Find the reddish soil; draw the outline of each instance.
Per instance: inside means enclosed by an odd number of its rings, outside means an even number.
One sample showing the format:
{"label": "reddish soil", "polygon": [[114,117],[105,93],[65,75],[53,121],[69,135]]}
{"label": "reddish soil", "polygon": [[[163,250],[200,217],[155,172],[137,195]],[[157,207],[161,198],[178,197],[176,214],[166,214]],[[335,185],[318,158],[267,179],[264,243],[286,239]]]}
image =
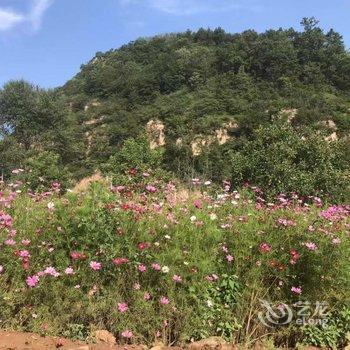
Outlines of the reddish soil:
{"label": "reddish soil", "polygon": [[4,332],[0,331],[0,350],[52,350],[56,349],[67,350],[135,350],[141,350],[143,347],[129,346],[124,346],[108,344],[88,344],[81,342],[75,342],[65,339],[61,338],[61,342],[62,346],[56,347],[59,341],[59,337],[42,337],[39,335],[29,333],[9,332]]}

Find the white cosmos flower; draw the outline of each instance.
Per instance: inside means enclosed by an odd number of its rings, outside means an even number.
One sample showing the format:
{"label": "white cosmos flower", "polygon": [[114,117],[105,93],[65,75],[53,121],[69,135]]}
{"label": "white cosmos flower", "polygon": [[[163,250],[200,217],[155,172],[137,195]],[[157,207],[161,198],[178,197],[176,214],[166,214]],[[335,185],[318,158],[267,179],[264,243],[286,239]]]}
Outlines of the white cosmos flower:
{"label": "white cosmos flower", "polygon": [[217,215],[215,213],[211,213],[209,217],[210,217],[211,220],[216,220],[217,219]]}
{"label": "white cosmos flower", "polygon": [[213,307],[213,302],[211,300],[207,300],[207,302],[206,302],[208,307],[210,308]]}
{"label": "white cosmos flower", "polygon": [[169,268],[168,266],[163,266],[161,270],[162,270],[163,273],[168,273],[170,269]]}

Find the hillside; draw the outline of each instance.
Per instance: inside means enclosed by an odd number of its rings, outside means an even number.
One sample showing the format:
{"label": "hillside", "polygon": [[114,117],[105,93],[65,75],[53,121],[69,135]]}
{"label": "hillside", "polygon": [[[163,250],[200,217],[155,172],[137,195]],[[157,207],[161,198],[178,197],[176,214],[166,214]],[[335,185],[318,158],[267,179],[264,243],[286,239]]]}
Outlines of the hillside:
{"label": "hillside", "polygon": [[[54,91],[46,91],[22,82],[9,82],[0,93],[1,122],[4,138],[0,144],[4,174],[8,177],[12,169],[20,167],[39,167],[41,172],[50,167],[62,177],[78,179],[96,171],[108,168],[110,157],[116,154],[126,139],[149,133],[152,147],[162,149],[162,166],[183,179],[199,176],[221,181],[232,175],[232,167],[227,160],[241,155],[247,142],[256,140],[259,128],[288,123],[286,132],[305,137],[316,130],[327,143],[336,143],[343,152],[338,158],[347,159],[348,136],[350,132],[350,56],[344,45],[340,34],[332,30],[325,32],[320,29],[316,20],[312,18],[302,20],[303,30],[287,29],[269,30],[260,34],[252,30],[237,34],[230,34],[219,28],[139,39],[115,50],[97,54],[91,61],[81,67],[81,71],[61,88]],[[259,183],[259,176],[249,178],[245,170],[239,169],[237,185],[247,181]],[[340,168],[332,163],[332,168]],[[38,152],[42,157],[38,161]]]}

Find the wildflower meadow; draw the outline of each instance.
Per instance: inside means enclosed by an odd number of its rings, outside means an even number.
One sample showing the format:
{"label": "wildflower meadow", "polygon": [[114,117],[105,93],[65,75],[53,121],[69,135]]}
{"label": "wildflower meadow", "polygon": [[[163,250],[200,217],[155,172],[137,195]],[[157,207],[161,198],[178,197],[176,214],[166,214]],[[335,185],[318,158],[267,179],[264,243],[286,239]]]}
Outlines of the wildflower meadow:
{"label": "wildflower meadow", "polygon": [[[94,330],[105,329],[115,335],[121,344],[152,344],[156,339],[166,344],[183,344],[212,336],[219,336],[229,341],[248,344],[268,336],[278,345],[294,346],[297,342],[336,348],[345,344],[350,325],[350,269],[349,265],[350,237],[349,206],[324,203],[317,197],[300,197],[295,193],[281,194],[269,203],[259,188],[247,186],[236,192],[227,181],[220,187],[202,179],[194,179],[189,190],[179,183],[158,180],[146,173],[137,184],[114,186],[96,182],[83,191],[62,191],[57,181],[48,192],[30,192],[19,181],[4,185],[0,193],[0,320],[2,328],[35,332],[86,340]],[[322,302],[323,312],[318,315],[325,323],[308,322],[315,319],[315,307]],[[304,311],[303,323],[297,324],[295,320],[302,307]],[[286,323],[287,309],[293,311]],[[272,314],[275,318],[268,324],[267,320]]]}

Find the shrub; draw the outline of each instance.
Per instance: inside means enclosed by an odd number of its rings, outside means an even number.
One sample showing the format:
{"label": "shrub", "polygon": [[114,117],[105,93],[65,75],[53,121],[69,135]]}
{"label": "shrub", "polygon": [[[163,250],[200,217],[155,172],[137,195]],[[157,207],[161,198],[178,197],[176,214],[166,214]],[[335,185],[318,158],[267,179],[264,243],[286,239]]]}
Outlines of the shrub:
{"label": "shrub", "polygon": [[66,167],[63,166],[59,155],[50,151],[46,151],[38,152],[34,151],[26,153],[28,157],[24,163],[24,170],[18,178],[18,179],[22,181],[33,191],[50,189],[53,182],[59,181],[63,188],[67,187],[69,183],[69,173]]}
{"label": "shrub", "polygon": [[262,127],[257,130],[252,140],[247,142],[240,151],[230,151],[227,157],[231,165],[231,179],[233,184],[239,186],[246,181],[260,187],[271,197],[280,193],[298,192],[298,194],[306,196],[311,194],[330,198],[334,200],[345,200],[349,195],[349,163],[346,159],[346,149],[341,141],[329,143],[325,141],[323,135],[316,134],[309,130],[302,134],[287,123],[277,122],[267,127]]}

